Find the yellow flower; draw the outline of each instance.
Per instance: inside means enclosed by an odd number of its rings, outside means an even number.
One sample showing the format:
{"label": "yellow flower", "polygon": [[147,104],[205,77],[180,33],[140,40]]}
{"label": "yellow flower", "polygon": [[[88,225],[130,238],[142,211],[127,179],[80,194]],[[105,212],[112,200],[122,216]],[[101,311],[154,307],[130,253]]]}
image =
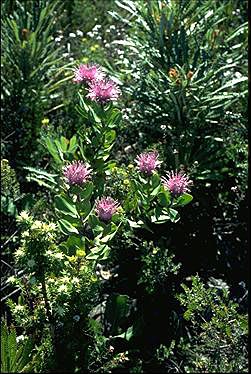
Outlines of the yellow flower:
{"label": "yellow flower", "polygon": [[86,255],[85,251],[83,250],[78,249],[76,252],[76,256],[83,257]]}
{"label": "yellow flower", "polygon": [[122,207],[120,205],[117,209],[118,214],[119,213],[123,213],[124,211]]}
{"label": "yellow flower", "polygon": [[49,119],[48,118],[44,118],[42,121],[42,125],[48,125],[49,121]]}

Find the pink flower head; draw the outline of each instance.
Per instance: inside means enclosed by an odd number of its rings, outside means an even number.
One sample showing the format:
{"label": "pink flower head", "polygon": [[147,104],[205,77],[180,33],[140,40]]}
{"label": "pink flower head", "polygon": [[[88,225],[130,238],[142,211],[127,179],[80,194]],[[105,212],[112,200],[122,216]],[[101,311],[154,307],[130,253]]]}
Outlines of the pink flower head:
{"label": "pink flower head", "polygon": [[150,175],[158,168],[161,163],[161,161],[158,161],[158,154],[156,151],[152,151],[154,152],[142,153],[136,157],[136,162],[140,172]]}
{"label": "pink flower head", "polygon": [[171,171],[166,174],[166,177],[162,177],[161,179],[165,187],[170,191],[173,196],[179,196],[190,190],[189,188],[192,184],[192,181],[182,172],[177,172]]}
{"label": "pink flower head", "polygon": [[87,83],[91,83],[91,82],[100,80],[104,78],[104,74],[100,69],[98,66],[94,65],[85,64],[81,64],[78,68],[76,68],[74,73],[75,75],[74,79],[72,80],[76,83],[83,83],[81,82]]}
{"label": "pink flower head", "polygon": [[119,203],[112,198],[110,197],[102,197],[97,203],[96,207],[96,211],[98,215],[99,218],[104,221],[109,221],[112,217],[112,215],[116,212],[118,207],[119,207]]}
{"label": "pink flower head", "polygon": [[93,81],[90,85],[89,92],[87,96],[88,97],[93,101],[96,101],[102,103],[106,103],[110,101],[116,101],[120,94],[120,91],[114,81],[110,80],[100,80],[98,81]]}
{"label": "pink flower head", "polygon": [[80,161],[76,161],[65,167],[63,172],[65,177],[66,177],[67,181],[70,185],[75,185],[73,184],[81,185],[87,182],[87,181],[90,176],[92,170],[86,165],[82,162]]}

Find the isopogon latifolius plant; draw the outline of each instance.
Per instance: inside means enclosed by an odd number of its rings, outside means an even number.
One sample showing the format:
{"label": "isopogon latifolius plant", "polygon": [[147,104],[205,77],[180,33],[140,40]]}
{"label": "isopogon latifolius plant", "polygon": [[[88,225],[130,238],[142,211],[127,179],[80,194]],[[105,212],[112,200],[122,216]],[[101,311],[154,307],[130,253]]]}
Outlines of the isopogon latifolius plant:
{"label": "isopogon latifolius plant", "polygon": [[[116,162],[110,159],[112,148],[116,139],[116,132],[118,125],[122,118],[121,113],[113,103],[120,98],[121,92],[117,84],[110,78],[106,76],[101,67],[93,64],[82,64],[74,70],[73,82],[78,89],[79,103],[76,108],[83,121],[83,126],[69,140],[63,137],[53,138],[47,135],[43,139],[44,144],[53,157],[53,167],[57,173],[52,188],[55,193],[55,207],[58,218],[58,225],[61,231],[66,236],[65,245],[70,242],[71,248],[75,246],[75,250],[79,250],[79,238],[81,238],[81,250],[84,250],[87,259],[98,260],[105,260],[109,254],[110,247],[109,243],[121,225],[125,228],[144,228],[152,232],[152,224],[162,224],[168,221],[175,222],[179,220],[178,208],[190,202],[193,197],[188,193],[192,183],[184,172],[171,171],[161,177],[159,171],[163,166],[157,151],[153,150],[142,153],[136,157],[135,164],[128,167],[128,181],[127,191],[123,197],[122,201],[117,201],[115,196],[111,196],[111,191],[106,187],[113,170],[116,166]],[[51,183],[52,174],[48,178],[48,183]],[[47,176],[43,174],[43,181]]]}
{"label": "isopogon latifolius plant", "polygon": [[[113,168],[117,167],[115,162],[109,160],[111,149],[117,136],[115,130],[121,117],[119,110],[113,106],[113,101],[119,97],[118,87],[111,80],[106,79],[102,70],[94,65],[81,66],[75,72],[74,82],[81,85],[80,104],[77,108],[83,119],[85,131],[74,135],[69,141],[64,138],[45,138],[44,143],[53,157],[55,174],[50,174],[44,171],[40,180],[46,181],[52,192],[56,219],[53,223],[37,221],[24,211],[18,219],[25,228],[22,245],[16,254],[17,263],[24,269],[25,273],[21,286],[23,295],[22,303],[9,302],[13,315],[28,330],[41,329],[41,337],[44,331],[41,326],[46,320],[50,328],[52,343],[56,347],[61,340],[57,337],[59,326],[65,323],[74,310],[74,324],[79,318],[84,321],[91,307],[88,303],[89,294],[95,291],[97,278],[94,272],[97,262],[108,260],[113,238],[119,230],[134,230],[142,227],[154,233],[154,224],[163,224],[168,221],[177,222],[180,217],[176,209],[190,202],[193,198],[189,193],[192,182],[183,172],[170,171],[162,177],[160,171],[163,165],[156,150],[147,151],[137,156],[134,165],[128,165],[128,183],[125,195],[118,199],[108,187]],[[82,309],[82,303],[86,303],[86,309]]]}
{"label": "isopogon latifolius plant", "polygon": [[[110,247],[109,243],[116,233],[120,226],[131,228],[143,227],[151,231],[151,224],[162,224],[169,220],[176,223],[179,219],[177,208],[190,202],[193,198],[188,192],[192,183],[184,173],[171,171],[166,176],[161,177],[158,172],[162,163],[156,150],[142,153],[135,158],[136,168],[130,169],[129,179],[130,187],[127,194],[122,201],[118,201],[113,197],[106,194],[106,182],[109,178],[110,173],[115,163],[106,162],[110,155],[106,153],[106,145],[102,140],[104,135],[105,139],[112,134],[116,135],[115,130],[119,112],[113,112],[113,102],[119,98],[120,92],[116,84],[111,79],[106,78],[101,68],[94,65],[80,65],[75,71],[74,82],[80,84],[82,91],[80,95],[81,109],[77,107],[82,116],[84,109],[88,116],[88,121],[92,120],[91,131],[96,128],[96,138],[100,141],[96,145],[96,152],[91,158],[89,150],[92,146],[93,138],[85,138],[87,144],[82,149],[79,145],[79,154],[87,155],[84,161],[75,161],[63,167],[64,180],[60,194],[55,197],[56,209],[59,215],[58,223],[61,230],[65,235],[77,239],[80,235],[88,259],[99,260],[105,260],[109,254]],[[106,125],[111,112],[111,118]],[[97,158],[97,152],[102,156]],[[109,126],[114,129],[109,131]]]}

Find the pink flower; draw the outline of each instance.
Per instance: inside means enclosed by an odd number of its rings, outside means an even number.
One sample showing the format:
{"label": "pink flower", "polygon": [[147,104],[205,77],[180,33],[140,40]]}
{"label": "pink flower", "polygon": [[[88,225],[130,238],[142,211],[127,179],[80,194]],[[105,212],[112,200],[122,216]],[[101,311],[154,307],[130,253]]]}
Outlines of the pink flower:
{"label": "pink flower", "polygon": [[158,153],[155,151],[147,153],[142,153],[138,156],[136,158],[136,160],[135,160],[140,171],[140,172],[150,175],[158,168],[161,163],[161,161],[158,161]]}
{"label": "pink flower", "polygon": [[112,215],[116,212],[118,207],[119,207],[119,203],[112,198],[110,197],[102,197],[97,203],[96,207],[96,211],[98,215],[99,218],[104,221],[109,221],[112,217]]}
{"label": "pink flower", "polygon": [[76,83],[83,83],[81,82],[87,83],[91,83],[91,82],[100,80],[104,78],[104,74],[100,69],[100,68],[95,65],[83,64],[82,64],[77,68],[75,69],[75,73],[74,71],[75,76],[73,80]]}
{"label": "pink flower", "polygon": [[120,95],[120,91],[114,81],[110,80],[101,80],[99,81],[93,81],[90,85],[89,92],[87,96],[88,97],[92,100],[95,101],[102,103],[106,103],[107,102],[116,100],[119,96]]}
{"label": "pink flower", "polygon": [[76,161],[65,167],[63,172],[65,177],[66,177],[67,181],[70,185],[74,185],[75,184],[80,185],[86,183],[88,179],[90,176],[92,170],[86,165],[82,162],[80,161]]}
{"label": "pink flower", "polygon": [[190,190],[189,188],[192,184],[192,181],[182,172],[177,172],[171,171],[166,174],[166,177],[162,177],[161,179],[165,187],[171,192],[173,196],[179,196]]}

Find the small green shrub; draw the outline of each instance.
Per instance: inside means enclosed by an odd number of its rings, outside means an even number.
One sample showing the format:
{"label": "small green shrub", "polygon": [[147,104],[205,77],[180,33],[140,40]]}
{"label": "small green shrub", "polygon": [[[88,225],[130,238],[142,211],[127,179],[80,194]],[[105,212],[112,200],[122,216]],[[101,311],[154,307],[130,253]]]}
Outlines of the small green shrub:
{"label": "small green shrub", "polygon": [[184,292],[177,296],[183,308],[185,308],[184,319],[189,322],[187,326],[187,336],[181,340],[178,350],[184,360],[183,365],[185,372],[248,372],[247,363],[247,342],[248,326],[247,315],[239,314],[237,305],[229,298],[229,292],[226,288],[221,290],[213,287],[206,287],[202,282],[198,276],[192,278],[192,288],[182,284]]}

